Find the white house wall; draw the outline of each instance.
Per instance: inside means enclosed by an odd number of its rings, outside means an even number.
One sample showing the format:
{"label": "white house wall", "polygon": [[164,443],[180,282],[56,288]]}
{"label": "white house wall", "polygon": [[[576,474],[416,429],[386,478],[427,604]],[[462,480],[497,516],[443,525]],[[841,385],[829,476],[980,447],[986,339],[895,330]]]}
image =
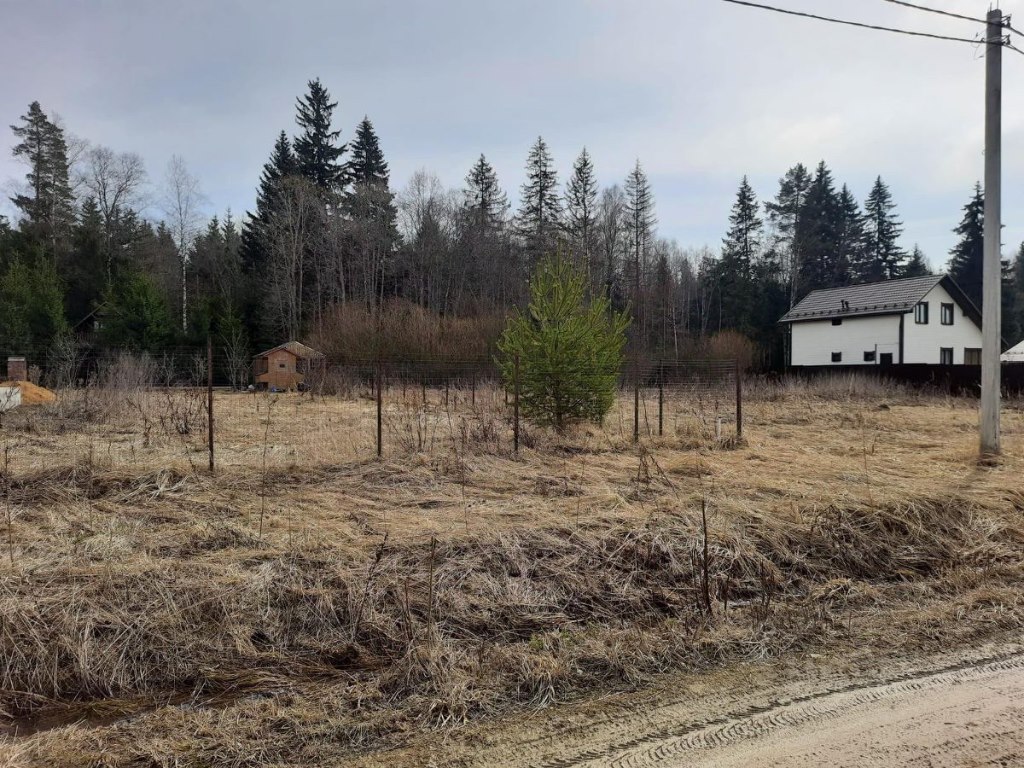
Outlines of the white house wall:
{"label": "white house wall", "polygon": [[[964,348],[980,348],[982,344],[982,334],[980,328],[968,317],[945,289],[941,285],[937,285],[923,299],[929,304],[928,315],[929,323],[921,325],[916,324],[913,312],[905,316],[904,363],[909,363],[940,364],[940,349],[944,347],[953,348],[953,364],[964,364]],[[941,324],[941,303],[954,303],[954,321],[952,326]]]}
{"label": "white house wall", "polygon": [[[855,317],[845,318],[841,325],[832,325],[831,320],[796,322],[792,324],[791,347],[791,365],[799,366],[833,365],[832,352],[840,352],[843,356],[840,365],[875,365],[880,361],[879,354],[892,352],[894,364],[899,362],[899,316],[893,315],[879,316]],[[877,351],[875,362],[864,362],[865,351]],[[908,326],[913,321],[910,315],[907,319]]]}

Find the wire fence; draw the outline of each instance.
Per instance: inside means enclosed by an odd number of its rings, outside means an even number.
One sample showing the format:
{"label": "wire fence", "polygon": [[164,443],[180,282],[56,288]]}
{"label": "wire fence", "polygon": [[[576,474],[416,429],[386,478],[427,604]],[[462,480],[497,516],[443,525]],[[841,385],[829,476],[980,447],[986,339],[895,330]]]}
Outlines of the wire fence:
{"label": "wire fence", "polygon": [[[4,442],[19,441],[18,461],[43,463],[53,461],[53,440],[59,440],[61,456],[93,466],[194,471],[234,468],[290,470],[400,455],[514,455],[558,438],[554,430],[539,427],[520,387],[520,368],[502,373],[493,361],[340,361],[321,358],[300,363],[294,371],[286,365],[281,380],[248,376],[243,387],[225,385],[224,369],[230,361],[210,350],[172,367],[159,357],[113,352],[93,361],[90,374],[55,390],[55,401],[40,409],[31,408],[36,392],[22,392],[26,405],[1,416]],[[620,372],[610,409],[600,424],[588,425],[591,439],[621,448],[651,438],[695,446],[742,436],[742,378],[736,361],[631,361]],[[564,374],[580,382],[600,373],[581,369]]]}

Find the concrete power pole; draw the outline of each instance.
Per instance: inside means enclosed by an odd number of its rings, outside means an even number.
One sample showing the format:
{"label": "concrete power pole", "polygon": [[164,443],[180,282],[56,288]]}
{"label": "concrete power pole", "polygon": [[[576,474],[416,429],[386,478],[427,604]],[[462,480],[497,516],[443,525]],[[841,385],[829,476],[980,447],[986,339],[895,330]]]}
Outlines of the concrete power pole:
{"label": "concrete power pole", "polygon": [[985,133],[985,169],[984,190],[985,194],[983,252],[983,336],[980,417],[980,450],[983,457],[997,456],[1000,452],[1001,267],[1001,90],[1002,71],[1003,15],[999,9],[988,11],[986,38]]}

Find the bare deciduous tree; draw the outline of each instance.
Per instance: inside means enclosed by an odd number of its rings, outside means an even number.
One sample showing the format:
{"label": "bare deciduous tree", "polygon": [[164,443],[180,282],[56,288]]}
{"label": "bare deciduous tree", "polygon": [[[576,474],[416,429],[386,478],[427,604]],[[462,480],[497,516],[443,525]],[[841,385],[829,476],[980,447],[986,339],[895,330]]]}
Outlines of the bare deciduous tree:
{"label": "bare deciduous tree", "polygon": [[112,278],[113,249],[112,244],[113,228],[120,214],[127,209],[141,209],[145,204],[143,193],[147,180],[147,174],[141,157],[133,153],[118,154],[105,146],[94,146],[85,151],[77,184],[96,200],[103,217],[105,253],[108,279]]}
{"label": "bare deciduous tree", "polygon": [[269,256],[269,268],[267,277],[267,294],[276,327],[290,339],[298,338],[302,328],[305,291],[304,280],[307,270],[306,257],[312,251],[313,239],[324,231],[321,222],[325,214],[321,196],[315,186],[302,177],[290,177],[282,181],[277,204],[268,224]]}
{"label": "bare deciduous tree", "polygon": [[178,255],[181,326],[183,331],[187,329],[188,307],[187,272],[190,249],[199,231],[202,220],[201,208],[205,203],[205,199],[199,187],[198,179],[190,173],[183,159],[177,155],[173,155],[167,166],[160,202],[162,211],[168,217],[169,225]]}

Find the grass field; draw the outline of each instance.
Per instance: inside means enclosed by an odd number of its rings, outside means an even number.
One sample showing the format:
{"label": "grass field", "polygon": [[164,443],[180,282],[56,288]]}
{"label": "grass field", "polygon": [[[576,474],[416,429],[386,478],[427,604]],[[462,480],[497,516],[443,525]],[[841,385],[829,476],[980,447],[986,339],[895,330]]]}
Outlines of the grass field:
{"label": "grass field", "polygon": [[731,393],[667,391],[664,436],[656,436],[656,395],[647,394],[642,440],[632,444],[632,397],[620,401],[604,423],[560,435],[526,426],[520,455],[514,456],[503,391],[493,388],[439,391],[392,387],[385,394],[383,460],[375,456],[375,409],[367,391],[331,399],[292,395],[217,394],[217,472],[207,474],[204,393],[151,390],[65,392],[56,403],[6,414],[0,436],[5,453],[0,650],[1,765],[343,765],[354,755],[397,744],[422,727],[442,729],[606,690],[639,687],[664,673],[857,642],[925,649],[1021,626],[1024,530],[1024,412],[1011,402],[1004,415],[1005,458],[995,467],[976,463],[976,402],[840,380],[809,385],[748,386],[743,441],[733,439]]}

